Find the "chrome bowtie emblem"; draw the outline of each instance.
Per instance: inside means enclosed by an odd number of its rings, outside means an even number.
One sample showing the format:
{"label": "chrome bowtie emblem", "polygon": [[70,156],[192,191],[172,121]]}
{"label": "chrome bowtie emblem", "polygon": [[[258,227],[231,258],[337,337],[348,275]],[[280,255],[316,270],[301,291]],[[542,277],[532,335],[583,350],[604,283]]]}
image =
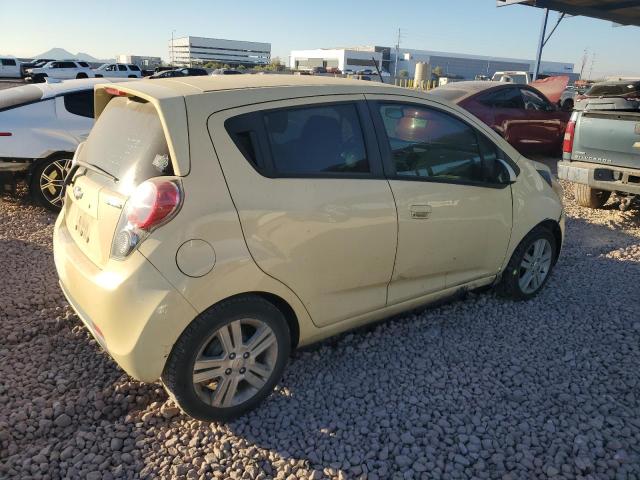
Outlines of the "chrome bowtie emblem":
{"label": "chrome bowtie emblem", "polygon": [[73,189],[73,193],[76,200],[78,200],[82,198],[83,197],[83,193],[81,188],[79,186],[75,186]]}

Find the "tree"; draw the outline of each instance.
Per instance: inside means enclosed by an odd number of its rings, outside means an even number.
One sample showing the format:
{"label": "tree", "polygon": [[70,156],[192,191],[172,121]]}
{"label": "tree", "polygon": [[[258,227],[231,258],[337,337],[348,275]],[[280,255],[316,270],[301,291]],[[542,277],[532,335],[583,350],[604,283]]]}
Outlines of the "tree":
{"label": "tree", "polygon": [[239,65],[238,68],[238,70],[242,71],[247,69],[246,68],[244,65]]}
{"label": "tree", "polygon": [[439,77],[443,75],[443,68],[440,66],[436,66],[433,70],[432,72],[434,75]]}
{"label": "tree", "polygon": [[409,76],[409,72],[407,70],[403,69],[399,71],[399,77],[402,78],[407,78]]}

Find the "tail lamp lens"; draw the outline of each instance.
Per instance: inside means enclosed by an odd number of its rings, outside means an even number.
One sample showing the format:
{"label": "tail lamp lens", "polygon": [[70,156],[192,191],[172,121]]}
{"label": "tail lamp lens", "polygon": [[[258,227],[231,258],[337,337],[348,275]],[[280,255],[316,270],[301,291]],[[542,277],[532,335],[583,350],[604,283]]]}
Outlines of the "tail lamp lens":
{"label": "tail lamp lens", "polygon": [[170,221],[179,209],[182,201],[182,191],[179,183],[174,180],[168,180],[161,177],[148,180],[140,184],[129,198],[122,214],[112,243],[111,256],[117,259],[123,259],[134,251],[154,229]]}
{"label": "tail lamp lens", "polygon": [[572,153],[573,147],[574,137],[576,124],[574,120],[570,120],[567,125],[564,137],[563,146],[563,153]]}

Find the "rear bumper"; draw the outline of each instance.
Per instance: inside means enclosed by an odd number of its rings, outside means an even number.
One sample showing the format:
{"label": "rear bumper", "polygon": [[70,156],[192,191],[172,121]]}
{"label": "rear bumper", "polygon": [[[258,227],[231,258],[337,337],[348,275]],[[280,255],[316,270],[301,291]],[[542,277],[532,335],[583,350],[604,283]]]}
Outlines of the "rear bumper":
{"label": "rear bumper", "polygon": [[558,164],[558,177],[562,179],[571,181],[577,183],[588,185],[593,188],[608,191],[616,191],[634,194],[640,194],[640,169],[635,169],[582,162],[559,161]]}
{"label": "rear bumper", "polygon": [[126,372],[137,380],[152,382],[158,379],[175,340],[181,334],[181,326],[197,316],[195,310],[138,251],[124,262],[110,262],[105,270],[100,270],[81,252],[69,234],[63,221],[64,214],[60,214],[54,232],[54,258],[62,290],[70,304],[99,343]]}

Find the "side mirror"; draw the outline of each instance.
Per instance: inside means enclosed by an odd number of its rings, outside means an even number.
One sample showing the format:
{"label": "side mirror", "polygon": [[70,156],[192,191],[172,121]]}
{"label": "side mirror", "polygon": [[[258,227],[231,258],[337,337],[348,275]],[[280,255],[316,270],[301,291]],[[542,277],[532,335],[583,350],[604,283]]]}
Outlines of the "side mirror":
{"label": "side mirror", "polygon": [[503,159],[498,157],[498,161],[505,171],[508,178],[508,181],[506,178],[504,183],[506,183],[511,184],[516,182],[517,176],[510,164]]}

